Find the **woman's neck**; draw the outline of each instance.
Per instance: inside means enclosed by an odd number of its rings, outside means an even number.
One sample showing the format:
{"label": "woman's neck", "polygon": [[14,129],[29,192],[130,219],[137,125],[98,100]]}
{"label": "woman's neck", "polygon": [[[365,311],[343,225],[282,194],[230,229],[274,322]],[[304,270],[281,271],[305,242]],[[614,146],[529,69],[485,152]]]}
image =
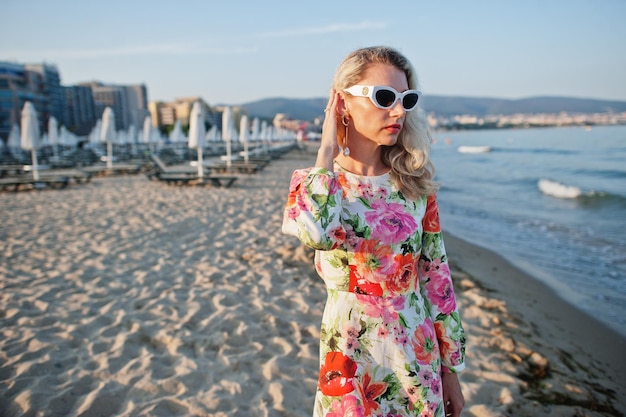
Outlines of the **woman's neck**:
{"label": "woman's neck", "polygon": [[350,148],[350,155],[346,156],[340,152],[336,159],[337,163],[345,170],[354,174],[365,176],[376,176],[384,174],[389,171],[389,167],[384,164],[381,157],[381,150],[379,146],[374,154],[370,154],[369,156],[365,157],[358,152]]}

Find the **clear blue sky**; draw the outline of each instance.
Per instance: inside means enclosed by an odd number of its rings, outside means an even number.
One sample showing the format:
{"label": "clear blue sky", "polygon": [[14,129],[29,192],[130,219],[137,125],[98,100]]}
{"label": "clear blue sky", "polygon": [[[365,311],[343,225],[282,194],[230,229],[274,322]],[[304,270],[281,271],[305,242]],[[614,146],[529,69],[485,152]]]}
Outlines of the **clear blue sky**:
{"label": "clear blue sky", "polygon": [[429,1],[411,0],[371,1],[327,0],[313,1],[200,0],[184,1],[105,0],[0,0],[0,59],[22,63],[45,62],[57,65],[64,85],[94,80],[117,84],[146,83],[150,100],[171,100],[177,97],[201,96],[210,104],[237,104],[269,97],[309,98],[326,96],[336,67],[343,57],[355,48],[378,44],[394,46],[406,54],[416,67],[424,94],[517,98],[544,95],[626,100],[626,0]]}

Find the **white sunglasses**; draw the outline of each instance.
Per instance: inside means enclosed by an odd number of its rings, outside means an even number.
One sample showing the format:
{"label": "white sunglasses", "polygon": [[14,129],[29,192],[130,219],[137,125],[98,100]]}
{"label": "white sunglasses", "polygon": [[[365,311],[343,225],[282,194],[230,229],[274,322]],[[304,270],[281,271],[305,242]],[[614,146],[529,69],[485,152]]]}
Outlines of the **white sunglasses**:
{"label": "white sunglasses", "polygon": [[417,90],[408,90],[400,93],[392,87],[384,86],[375,86],[356,85],[344,90],[353,96],[364,97],[368,97],[377,108],[384,109],[389,109],[394,106],[399,98],[405,111],[410,111],[416,109],[421,92]]}

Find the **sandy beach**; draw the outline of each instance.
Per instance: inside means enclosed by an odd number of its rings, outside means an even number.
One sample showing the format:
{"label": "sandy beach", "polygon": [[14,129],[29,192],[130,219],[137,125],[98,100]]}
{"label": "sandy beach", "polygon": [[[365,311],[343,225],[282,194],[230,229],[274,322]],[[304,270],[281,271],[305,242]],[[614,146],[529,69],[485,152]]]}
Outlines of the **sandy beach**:
{"label": "sandy beach", "polygon": [[[314,164],[312,152],[292,151],[254,175],[242,175],[231,188],[172,186],[149,180],[143,174],[95,178],[88,184],[71,184],[67,189],[0,193],[0,417],[27,416],[213,416],[218,417],[311,416],[317,378],[319,329],[326,290],[312,267],[312,255],[295,238],[281,234],[282,210],[292,170]],[[445,234],[446,244],[468,340],[467,369],[460,376],[466,400],[465,416],[626,416],[626,339],[562,300],[551,290],[492,252]]]}

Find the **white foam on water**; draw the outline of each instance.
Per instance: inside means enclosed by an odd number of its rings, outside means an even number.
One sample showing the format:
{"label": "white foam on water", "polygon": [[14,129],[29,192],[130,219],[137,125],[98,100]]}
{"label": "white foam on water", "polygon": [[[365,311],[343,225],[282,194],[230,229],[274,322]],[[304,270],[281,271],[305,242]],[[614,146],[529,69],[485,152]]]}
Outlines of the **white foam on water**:
{"label": "white foam on water", "polygon": [[558,198],[568,199],[572,199],[580,197],[583,194],[580,188],[573,186],[566,185],[558,182],[546,179],[542,179],[538,181],[538,187],[540,191],[546,195]]}

